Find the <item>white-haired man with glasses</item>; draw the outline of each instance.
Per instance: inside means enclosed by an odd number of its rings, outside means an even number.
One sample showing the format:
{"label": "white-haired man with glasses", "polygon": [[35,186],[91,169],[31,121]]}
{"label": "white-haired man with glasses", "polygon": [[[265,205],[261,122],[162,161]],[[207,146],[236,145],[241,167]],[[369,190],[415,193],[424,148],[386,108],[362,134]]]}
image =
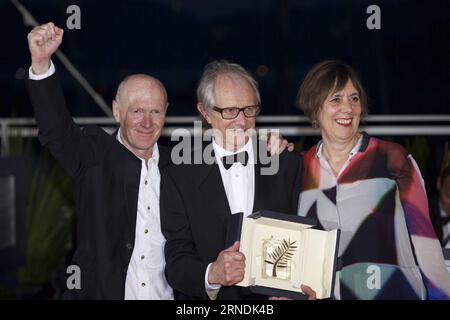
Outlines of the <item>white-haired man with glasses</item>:
{"label": "white-haired man with glasses", "polygon": [[[166,275],[169,283],[174,289],[176,298],[213,299],[251,299],[264,297],[246,294],[244,288],[234,286],[244,278],[245,257],[239,250],[239,241],[226,249],[225,244],[228,219],[233,214],[241,212],[246,216],[261,209],[296,214],[302,163],[299,154],[283,152],[279,155],[279,169],[271,175],[263,174],[261,155],[267,155],[266,143],[254,143],[257,139],[255,128],[256,118],[261,108],[260,97],[256,82],[244,68],[237,64],[226,61],[213,61],[206,66],[197,89],[197,109],[213,131],[211,144],[203,146],[203,150],[211,149],[215,160],[212,164],[205,163],[172,165],[162,171],[161,198],[161,226],[165,237]],[[302,290],[314,298],[314,292],[304,285]],[[256,150],[256,146],[264,150]]]}

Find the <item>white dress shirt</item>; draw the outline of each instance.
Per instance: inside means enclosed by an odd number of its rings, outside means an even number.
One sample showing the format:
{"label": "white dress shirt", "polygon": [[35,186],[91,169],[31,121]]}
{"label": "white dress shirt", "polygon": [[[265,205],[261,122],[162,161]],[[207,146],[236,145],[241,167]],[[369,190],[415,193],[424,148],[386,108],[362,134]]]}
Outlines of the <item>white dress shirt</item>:
{"label": "white dress shirt", "polygon": [[[222,180],[230,209],[232,214],[243,212],[244,216],[247,216],[251,214],[253,210],[255,186],[254,167],[255,162],[254,157],[252,139],[248,139],[250,140],[240,149],[234,152],[226,150],[220,146],[213,140],[213,147],[217,164],[218,164]],[[245,151],[248,153],[248,162],[246,166],[239,162],[234,163],[229,169],[225,168],[222,161],[222,157],[236,154]],[[214,299],[221,285],[215,285],[209,284],[208,279],[209,270],[212,263],[210,263],[206,269],[205,278],[205,288],[210,298]]]}
{"label": "white dress shirt", "polygon": [[[142,159],[138,198],[137,214],[135,236],[134,248],[127,271],[125,286],[125,299],[130,300],[140,299],[144,300],[169,299],[173,299],[173,290],[167,283],[164,272],[165,266],[164,247],[165,243],[165,239],[161,232],[159,203],[160,187],[160,174],[158,165],[159,159],[159,152],[158,145],[155,143],[152,156],[147,163]],[[34,75],[30,66],[29,73],[29,78],[33,80],[41,80],[54,74],[55,70],[54,64],[51,62],[49,70],[45,74],[39,75]],[[120,135],[120,128],[116,138],[123,145]]]}
{"label": "white dress shirt", "polygon": [[[159,158],[159,151],[157,143],[154,144],[152,156],[146,164],[144,159],[142,159],[138,198],[137,214],[134,247],[127,271],[125,286],[125,300],[168,300],[173,299],[173,291],[167,282],[164,271],[165,269],[165,260],[164,251],[165,239],[161,231],[159,199],[160,193],[160,174],[158,166]],[[119,130],[117,137],[118,141],[122,143]]]}
{"label": "white dress shirt", "polygon": [[[245,217],[251,214],[253,209],[254,195],[254,165],[252,139],[248,139],[250,140],[240,149],[235,152],[228,151],[220,146],[214,141],[213,142],[214,153],[220,170],[222,180],[230,208],[232,214],[243,212]],[[236,154],[244,151],[248,153],[248,164],[245,166],[239,162],[234,163],[227,171],[224,166],[221,158],[227,156]]]}

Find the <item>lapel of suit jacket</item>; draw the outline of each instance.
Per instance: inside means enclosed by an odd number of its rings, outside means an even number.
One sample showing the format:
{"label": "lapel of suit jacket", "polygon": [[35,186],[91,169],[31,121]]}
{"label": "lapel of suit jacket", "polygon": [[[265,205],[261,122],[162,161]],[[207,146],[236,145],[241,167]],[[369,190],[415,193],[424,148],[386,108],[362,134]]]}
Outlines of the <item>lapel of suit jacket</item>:
{"label": "lapel of suit jacket", "polygon": [[[210,212],[218,214],[226,213],[226,217],[230,215],[231,211],[226,194],[221,175],[219,167],[217,163],[210,164],[206,164],[202,163],[204,164],[199,165],[200,172],[199,173],[200,180],[199,188],[200,192],[204,195],[204,200],[202,204],[206,212]],[[214,150],[213,152],[214,159],[215,159]]]}
{"label": "lapel of suit jacket", "polygon": [[158,146],[160,155],[158,165],[160,171],[166,167],[170,164],[171,164],[171,149],[167,147],[159,145]]}
{"label": "lapel of suit jacket", "polygon": [[[135,155],[116,139],[117,133],[117,129],[112,135],[115,140],[114,155],[115,153],[114,165],[117,171],[120,172],[120,176],[123,182],[126,210],[126,221],[127,225],[125,239],[129,248],[128,244],[134,246],[136,222],[137,216],[137,205],[139,193],[139,188],[141,168],[141,160],[135,156]],[[132,250],[128,250],[129,253],[131,257]]]}
{"label": "lapel of suit jacket", "polygon": [[[253,209],[253,213],[259,210],[264,209],[267,198],[270,194],[270,189],[273,178],[273,176],[261,174],[261,169],[268,166],[267,164],[263,164],[260,157],[261,153],[267,154],[267,148],[266,144],[262,141],[258,139],[254,139],[253,145],[254,155],[256,159],[254,174],[255,176],[255,184],[254,189],[255,191]],[[258,149],[261,148],[261,150]]]}
{"label": "lapel of suit jacket", "polygon": [[141,166],[141,160],[135,157],[134,159],[124,160],[129,162],[124,162],[124,188],[126,200],[128,224],[128,229],[130,232],[129,237],[129,241],[134,241],[134,237],[137,215],[137,206],[139,194],[139,189]]}

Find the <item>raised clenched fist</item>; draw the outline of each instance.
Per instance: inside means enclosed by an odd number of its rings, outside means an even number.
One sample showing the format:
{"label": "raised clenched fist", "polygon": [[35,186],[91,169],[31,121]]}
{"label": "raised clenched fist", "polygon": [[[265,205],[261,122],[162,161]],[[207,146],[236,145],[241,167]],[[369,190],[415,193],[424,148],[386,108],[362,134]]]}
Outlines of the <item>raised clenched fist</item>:
{"label": "raised clenched fist", "polygon": [[57,50],[60,45],[62,41],[63,35],[63,29],[57,27],[51,22],[38,26],[33,29],[28,35],[28,42],[30,53],[31,53],[32,67],[33,72],[38,75],[47,72],[52,54]]}

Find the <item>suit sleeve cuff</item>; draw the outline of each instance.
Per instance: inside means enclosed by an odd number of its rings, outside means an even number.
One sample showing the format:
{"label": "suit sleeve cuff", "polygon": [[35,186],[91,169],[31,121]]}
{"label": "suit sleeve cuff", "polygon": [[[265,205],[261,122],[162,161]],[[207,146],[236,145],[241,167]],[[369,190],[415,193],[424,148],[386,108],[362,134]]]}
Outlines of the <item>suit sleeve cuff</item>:
{"label": "suit sleeve cuff", "polygon": [[209,284],[208,280],[208,276],[210,268],[212,263],[210,263],[207,268],[205,274],[205,286],[206,292],[211,300],[216,300],[217,295],[221,287],[221,285],[219,284]]}
{"label": "suit sleeve cuff", "polygon": [[30,65],[29,72],[29,79],[34,80],[42,80],[53,75],[56,72],[55,67],[52,61],[50,61],[50,66],[47,72],[43,74],[39,75],[34,74],[32,70],[32,68]]}

